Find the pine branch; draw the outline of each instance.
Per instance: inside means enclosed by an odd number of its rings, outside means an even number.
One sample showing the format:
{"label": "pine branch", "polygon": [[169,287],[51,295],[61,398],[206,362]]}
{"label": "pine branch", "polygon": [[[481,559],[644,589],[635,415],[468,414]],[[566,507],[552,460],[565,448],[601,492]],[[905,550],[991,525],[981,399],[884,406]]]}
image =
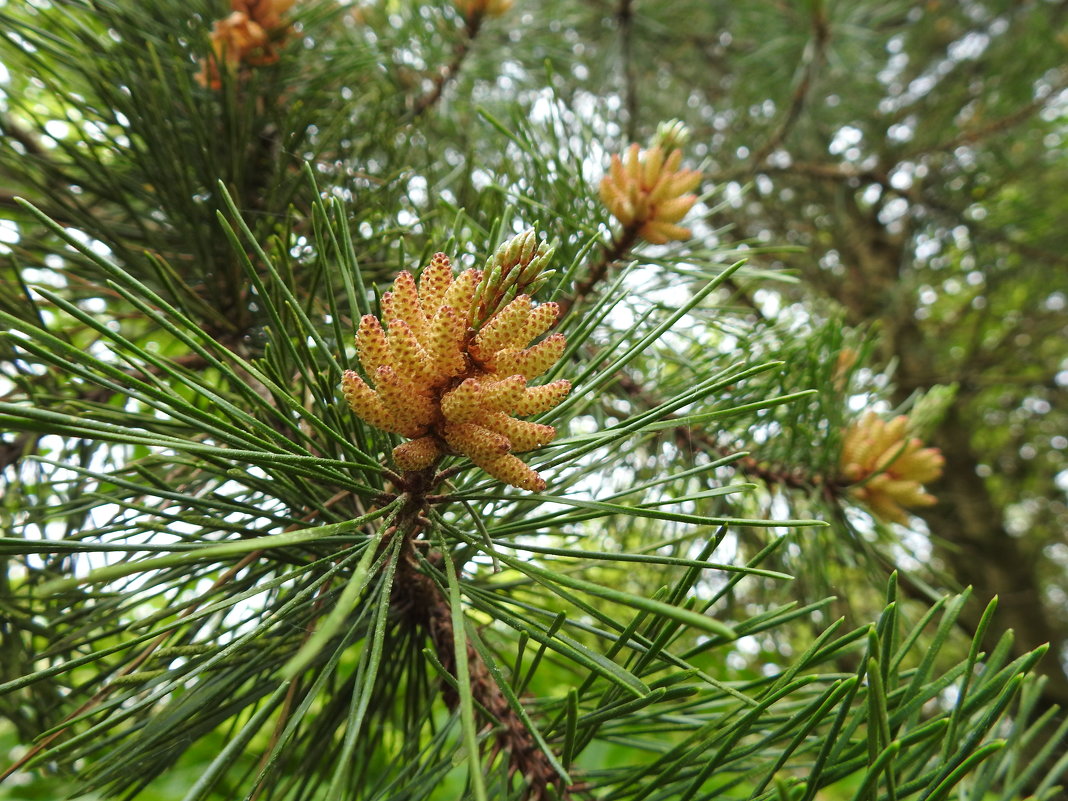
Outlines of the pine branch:
{"label": "pine branch", "polygon": [[559,317],[564,320],[571,309],[582,306],[605,279],[639,240],[638,231],[640,227],[640,223],[625,228],[616,234],[611,242],[603,248],[601,257],[588,269],[586,277],[576,284],[570,298],[562,298],[559,302],[560,310]]}
{"label": "pine branch", "polygon": [[477,10],[464,17],[464,26],[460,37],[454,48],[453,56],[450,62],[439,70],[432,79],[432,86],[426,93],[415,100],[409,113],[412,119],[418,118],[438,103],[447,85],[457,77],[475,41],[481,30],[485,14]]}
{"label": "pine branch", "polygon": [[1051,101],[1056,102],[1068,86],[1068,72],[1062,68],[1063,77],[1057,81],[1049,83],[1029,102],[1020,106],[1017,110],[979,126],[963,129],[955,136],[944,141],[912,150],[901,156],[900,161],[916,159],[936,153],[950,153],[960,146],[977,144],[989,138],[1006,132],[1029,120],[1044,109]]}
{"label": "pine branch", "polygon": [[[882,172],[802,155],[788,168],[762,164],[807,128],[833,32],[841,105],[825,122],[839,125],[865,96],[846,73],[853,51],[907,25],[881,8],[811,5],[804,18],[749,6],[722,15],[695,3],[683,32],[657,22],[672,9],[608,0],[592,10],[571,4],[516,19],[507,57],[524,71],[517,93],[486,85],[487,126],[471,126],[466,97],[435,124],[435,137],[397,137],[475,67],[479,21],[445,12],[456,41],[421,10],[350,23],[348,7],[313,2],[298,8],[306,50],[284,53],[276,66],[242,69],[231,92],[208,91],[191,77],[208,37],[202,15],[173,0],[162,11],[122,2],[77,1],[0,13],[26,26],[9,48],[15,120],[72,123],[69,137],[16,131],[5,164],[21,187],[68,211],[59,226],[19,217],[20,251],[64,260],[39,317],[13,282],[2,306],[15,393],[0,399],[11,432],[0,452],[14,476],[0,553],[24,560],[24,575],[0,586],[17,642],[10,707],[50,733],[27,758],[74,768],[87,789],[132,797],[202,737],[228,740],[189,792],[307,801],[322,796],[419,801],[450,788],[465,759],[476,798],[700,798],[748,792],[757,801],[843,791],[862,797],[961,794],[1008,800],[1040,770],[1056,781],[1059,734],[1026,720],[1041,698],[1024,678],[1039,654],[1012,655],[1007,639],[961,643],[952,632],[965,600],[929,597],[913,623],[892,581],[884,598],[857,579],[837,603],[790,606],[812,589],[805,578],[847,574],[866,545],[821,538],[834,553],[782,552],[779,527],[816,523],[725,516],[768,499],[745,482],[717,486],[720,465],[790,492],[775,499],[805,509],[804,492],[836,504],[848,490],[836,480],[843,403],[831,390],[841,325],[779,330],[763,325],[759,305],[722,269],[716,244],[656,252],[661,285],[678,284],[682,303],[648,304],[630,329],[608,312],[641,237],[625,227],[610,237],[583,171],[609,131],[636,127],[640,111],[690,113],[733,153],[766,98],[783,101],[752,159],[818,195],[849,194],[859,180],[921,204],[924,186],[900,193]],[[470,261],[493,235],[518,223],[518,211],[548,218],[557,246],[570,346],[559,372],[575,389],[544,421],[576,424],[530,459],[547,480],[541,493],[509,489],[449,451],[425,471],[396,473],[384,466],[399,438],[349,415],[336,384],[351,362],[352,324],[387,304],[373,284],[439,248]],[[575,36],[594,54],[622,54],[623,110],[569,65],[544,86],[538,69]],[[398,63],[376,43],[434,53],[441,69],[404,93],[377,69],[356,70],[358,50]],[[781,66],[750,62],[743,89],[728,69],[751,43],[776,53],[804,51],[783,97]],[[678,41],[702,40],[719,69],[671,63]],[[752,226],[832,236],[815,214],[786,224],[769,215]],[[15,161],[21,135],[40,138],[56,164]],[[730,339],[753,355],[776,351],[784,358],[743,368],[719,346]],[[817,630],[815,614],[864,616],[856,631]],[[16,461],[41,435],[60,442],[51,460]],[[551,97],[551,124],[541,125],[528,99]],[[739,444],[779,430],[750,456],[733,453]],[[712,464],[680,464],[678,450],[710,453]],[[904,47],[919,71],[922,43],[904,33]],[[213,215],[221,197],[229,204],[225,240]],[[1006,94],[1034,81],[1017,73],[998,85]],[[720,92],[715,108],[689,108],[701,93]],[[70,565],[82,553],[96,562],[88,577]],[[300,162],[325,185],[301,184]],[[683,284],[722,271],[692,294]],[[581,783],[566,775],[581,753]],[[725,304],[710,305],[723,287],[735,293]],[[614,413],[602,393],[618,383]],[[798,581],[771,568],[796,564]],[[262,761],[239,752],[266,744]],[[432,687],[426,663],[443,670]]]}
{"label": "pine branch", "polygon": [[27,155],[43,159],[47,157],[47,153],[32,133],[21,126],[7,115],[0,115],[0,135],[7,136],[21,145]]}
{"label": "pine branch", "polygon": [[620,44],[620,56],[623,70],[625,106],[627,117],[627,140],[638,141],[638,90],[637,67],[635,63],[633,50],[634,26],[634,17],[633,0],[620,0],[615,15],[619,30]]}
{"label": "pine branch", "polygon": [[[778,485],[810,492],[820,489],[830,498],[838,497],[844,489],[832,479],[818,474],[813,474],[798,466],[788,467],[763,463],[756,457],[746,455],[732,462],[733,466],[745,475],[758,479],[768,485]],[[718,456],[731,456],[749,447],[719,441],[705,429],[697,429],[688,424],[681,424],[672,431],[681,448],[691,452],[700,451]],[[617,383],[640,408],[647,410],[661,406],[664,400],[621,371],[617,376]],[[668,415],[664,418],[668,420],[678,415]]]}
{"label": "pine branch", "polygon": [[[55,741],[69,732],[69,726],[90,712],[100,707],[111,695],[117,689],[124,685],[123,679],[133,674],[173,635],[170,631],[160,635],[141,651],[138,655],[128,662],[86,702],[65,717],[54,731],[37,742],[0,774],[0,783],[44,751]],[[263,551],[258,551],[249,554],[220,577],[204,597],[227,582],[261,555]],[[203,600],[194,600],[187,605],[179,617],[191,616],[202,604]]]}
{"label": "pine branch", "polygon": [[824,3],[813,3],[810,20],[811,30],[811,38],[805,50],[799,70],[799,76],[787,112],[779,126],[772,132],[764,143],[754,151],[750,161],[750,171],[759,170],[767,157],[786,140],[793,128],[801,118],[805,104],[818,72],[826,57],[826,51],[831,38],[831,32]]}
{"label": "pine branch", "polygon": [[[467,653],[471,692],[476,703],[488,716],[484,724],[494,729],[495,749],[506,753],[509,762],[508,777],[520,776],[526,784],[520,797],[525,801],[545,801],[552,798],[570,799],[569,789],[562,787],[560,777],[497,686],[478,652],[468,639]],[[433,644],[438,660],[452,676],[456,677],[455,638],[450,604],[436,583],[419,568],[411,551],[398,567],[397,606],[404,610],[409,621],[425,631]],[[444,683],[441,692],[446,705],[452,710],[457,710],[460,700],[456,690]],[[439,570],[443,568],[443,558],[431,551],[425,559]]]}
{"label": "pine branch", "polygon": [[[178,629],[174,628],[157,636],[136,656],[124,665],[87,701],[64,718],[52,733],[38,741],[0,775],[0,782],[20,769],[45,750],[59,738],[68,733],[71,724],[102,705],[118,689],[125,686],[127,678],[136,674],[137,670],[156,653],[165,642],[173,637]],[[182,606],[177,613],[177,620],[191,618],[207,601],[215,591],[227,585],[241,572],[261,558],[264,550],[255,550],[247,554],[218,577],[209,589]],[[300,524],[294,524],[286,528],[285,532],[295,532],[305,524],[314,521],[320,512],[314,509],[303,517]],[[346,490],[338,493],[324,503],[323,508],[329,508],[350,495]]]}
{"label": "pine branch", "polygon": [[[419,565],[421,559],[434,570],[447,570],[446,561],[440,553],[428,548],[429,543],[420,537],[430,522],[425,515],[428,505],[440,499],[429,494],[441,479],[435,464],[423,470],[406,472],[400,481],[404,491],[404,505],[389,536],[403,537],[392,603],[410,625],[425,631],[433,645],[438,661],[455,680],[459,678],[456,661],[456,635],[451,604],[439,586]],[[523,722],[516,714],[496,683],[478,651],[465,635],[470,690],[477,708],[482,708],[488,726],[494,729],[495,751],[507,753],[509,780],[518,775],[524,782],[522,801],[548,801],[553,798],[570,799],[568,789],[561,786],[561,778]],[[456,689],[447,683],[442,685],[442,698],[450,710],[458,710],[461,698]],[[417,557],[417,548],[426,555]]]}

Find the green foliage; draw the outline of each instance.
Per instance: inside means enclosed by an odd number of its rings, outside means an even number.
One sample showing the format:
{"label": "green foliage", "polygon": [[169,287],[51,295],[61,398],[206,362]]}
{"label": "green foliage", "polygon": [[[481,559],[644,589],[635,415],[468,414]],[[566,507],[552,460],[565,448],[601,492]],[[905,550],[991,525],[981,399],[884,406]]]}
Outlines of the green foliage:
{"label": "green foliage", "polygon": [[[211,22],[228,11],[217,3],[45,0],[0,6],[3,64],[8,68],[0,159],[13,238],[0,263],[0,422],[5,430],[0,647],[0,710],[23,748],[7,760],[18,783],[2,797],[329,799],[513,798],[752,799],[1051,799],[1059,790],[1065,728],[1034,670],[1044,651],[996,629],[994,602],[970,617],[969,592],[948,593],[906,553],[909,539],[855,507],[838,477],[841,433],[857,411],[889,395],[887,372],[874,369],[879,337],[826,303],[770,321],[750,288],[794,304],[810,282],[767,267],[821,255],[756,245],[719,226],[747,203],[720,187],[700,199],[693,240],[653,248],[614,228],[595,191],[609,155],[683,113],[696,62],[638,76],[637,65],[665,65],[681,46],[672,3],[608,18],[596,5],[539,3],[473,24],[448,5],[298,3],[278,63],[226,71],[218,91],[200,85]],[[546,379],[569,378],[572,394],[537,421],[557,427],[557,439],[524,457],[549,481],[542,494],[507,488],[458,455],[401,476],[389,456],[401,439],[368,425],[345,408],[338,384],[356,359],[352,333],[399,269],[419,270],[438,249],[465,266],[482,266],[504,240],[532,225],[555,247],[555,273],[538,298],[560,302],[568,350]],[[809,63],[852,75],[872,104],[881,88],[856,67],[910,4],[849,9],[813,4],[780,15],[759,7],[735,13],[753,84],[718,83],[750,106],[773,85],[802,86]],[[824,53],[791,35],[802,15],[849,33]],[[607,74],[615,33],[624,39],[621,92]],[[772,238],[822,248],[820,233],[797,229]],[[759,120],[736,117],[730,135],[753,136]],[[686,4],[703,26],[719,4]],[[1015,198],[1006,189],[997,207],[1012,218]],[[807,118],[798,130],[818,135],[825,123]],[[589,43],[572,64],[571,41]],[[1027,83],[1022,66],[1004,80]]]}

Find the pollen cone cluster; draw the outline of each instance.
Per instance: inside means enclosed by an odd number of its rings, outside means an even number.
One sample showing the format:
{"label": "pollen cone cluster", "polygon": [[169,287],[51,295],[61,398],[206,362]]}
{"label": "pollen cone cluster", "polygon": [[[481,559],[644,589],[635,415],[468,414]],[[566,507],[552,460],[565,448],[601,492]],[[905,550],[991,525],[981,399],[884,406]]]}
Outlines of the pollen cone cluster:
{"label": "pollen cone cluster", "polygon": [[463,454],[496,479],[525,490],[540,491],[546,487],[542,477],[513,454],[543,447],[555,437],[555,428],[516,418],[538,414],[556,406],[570,391],[570,381],[560,380],[535,387],[528,384],[558,362],[566,343],[558,332],[530,345],[555,323],[559,310],[555,302],[534,306],[528,294],[520,294],[491,311],[482,324],[470,326],[486,290],[482,270],[468,269],[454,277],[448,256],[436,254],[416,281],[408,271],[402,272],[380,302],[385,328],[377,317],[366,314],[361,320],[356,338],[358,358],[369,383],[353,370],[345,371],[342,382],[343,394],[354,413],[372,425],[410,439],[393,450],[394,462],[405,472],[426,469],[447,453]]}
{"label": "pollen cone cluster", "polygon": [[700,183],[701,175],[698,171],[680,169],[682,150],[669,148],[678,138],[662,138],[663,144],[655,144],[645,151],[633,143],[622,156],[613,154],[609,172],[600,182],[600,196],[606,207],[625,228],[637,230],[638,236],[652,244],[663,244],[670,241],[690,239],[692,231],[678,224],[696,202],[696,195],[689,194]]}
{"label": "pollen cone cluster", "polygon": [[231,0],[231,12],[229,16],[214,23],[211,38],[213,57],[203,62],[196,78],[201,85],[214,89],[221,88],[222,83],[219,71],[221,67],[233,71],[240,65],[263,66],[276,62],[278,58],[277,45],[286,35],[288,24],[282,15],[294,4],[295,0]]}
{"label": "pollen cone cluster", "polygon": [[886,520],[902,523],[907,522],[906,508],[934,505],[936,498],[923,490],[922,485],[941,476],[944,459],[938,449],[924,448],[921,439],[907,437],[908,418],[900,415],[887,423],[871,411],[850,426],[845,435],[840,462],[840,481],[859,485],[849,489],[852,495],[867,504],[876,515]]}
{"label": "pollen cone cluster", "polygon": [[454,0],[456,6],[466,20],[476,17],[495,17],[500,16],[507,12],[513,5],[513,0]]}

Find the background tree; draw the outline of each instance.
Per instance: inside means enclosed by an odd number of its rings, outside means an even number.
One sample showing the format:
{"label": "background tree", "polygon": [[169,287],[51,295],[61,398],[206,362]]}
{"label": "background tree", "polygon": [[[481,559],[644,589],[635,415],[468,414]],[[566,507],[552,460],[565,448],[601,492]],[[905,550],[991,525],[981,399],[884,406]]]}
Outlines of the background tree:
{"label": "background tree", "polygon": [[[1065,232],[1055,223],[1064,102],[1063,3],[542,3],[370,4],[76,0],[0,6],[6,76],[0,166],[4,179],[3,346],[4,576],[1,709],[25,748],[11,756],[9,774],[59,767],[82,787],[117,796],[287,798],[812,798],[821,791],[862,798],[1051,797],[1065,764],[1056,714],[1068,684],[1056,657],[1063,644],[1057,562],[1063,555],[1063,411],[1052,403],[1064,373],[1063,290],[1049,281]],[[440,250],[461,268],[487,268],[459,340],[456,367],[428,373],[404,355],[403,270],[422,271]],[[504,396],[494,371],[524,370],[473,332],[515,309],[516,281],[561,318],[526,380],[571,388]],[[533,408],[539,428],[495,419],[538,480],[461,426]],[[940,445],[949,466],[921,520],[904,512],[939,468],[916,434]],[[371,315],[390,333],[389,360],[376,359]],[[497,400],[457,402],[463,377]],[[431,399],[414,413],[390,382]]]}

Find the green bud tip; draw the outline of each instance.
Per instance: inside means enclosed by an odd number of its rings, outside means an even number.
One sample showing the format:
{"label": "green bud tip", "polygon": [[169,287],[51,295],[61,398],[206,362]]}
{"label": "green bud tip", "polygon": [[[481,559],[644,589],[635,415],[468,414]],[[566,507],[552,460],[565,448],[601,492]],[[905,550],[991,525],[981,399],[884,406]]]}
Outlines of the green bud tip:
{"label": "green bud tip", "polygon": [[653,142],[653,146],[659,146],[668,152],[684,146],[689,141],[690,132],[687,126],[677,118],[659,123]]}
{"label": "green bud tip", "polygon": [[525,232],[519,263],[524,265],[528,263],[536,252],[538,245],[536,234],[532,228]]}

